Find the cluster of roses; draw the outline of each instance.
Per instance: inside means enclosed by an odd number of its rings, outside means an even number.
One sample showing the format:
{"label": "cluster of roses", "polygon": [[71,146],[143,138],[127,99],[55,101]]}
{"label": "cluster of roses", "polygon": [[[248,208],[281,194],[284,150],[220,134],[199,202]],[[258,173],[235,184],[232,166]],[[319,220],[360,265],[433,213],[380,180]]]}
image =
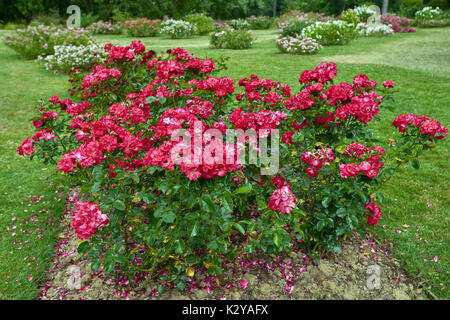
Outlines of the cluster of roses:
{"label": "cluster of roses", "polygon": [[[315,124],[324,125],[328,127],[333,124],[338,125],[339,121],[352,117],[365,124],[371,121],[373,117],[377,115],[379,111],[379,106],[383,98],[374,91],[377,85],[377,81],[371,81],[366,75],[362,74],[355,76],[353,80],[353,84],[345,83],[330,86],[324,91],[326,83],[332,81],[337,74],[336,64],[330,62],[321,64],[313,70],[305,70],[299,78],[299,82],[305,86],[301,92],[292,96],[286,101],[285,106],[288,110],[312,110],[311,119]],[[330,110],[323,114],[318,113],[313,110],[313,106],[320,101],[326,101],[330,106],[334,106],[335,110]],[[307,119],[300,124],[294,122],[293,127],[297,130],[310,125]],[[383,86],[391,88],[394,86],[393,81],[384,81]]]}
{"label": "cluster of roses", "polygon": [[311,178],[315,178],[318,174],[318,170],[323,167],[324,164],[329,165],[335,158],[334,153],[331,148],[327,148],[323,147],[313,152],[309,151],[304,152],[301,156],[302,162],[310,166],[306,168],[306,172]]}
{"label": "cluster of roses", "polygon": [[[379,171],[383,166],[384,162],[380,161],[380,155],[385,154],[385,150],[379,146],[371,147],[369,148],[359,143],[353,143],[348,145],[344,153],[347,157],[361,159],[368,158],[358,164],[354,163],[344,164],[340,164],[339,168],[340,170],[340,176],[345,179],[349,177],[356,177],[360,171],[362,173],[366,176],[371,179],[375,178],[378,175]],[[375,152],[378,154],[373,154]]]}
{"label": "cluster of roses", "polygon": [[[50,129],[42,129],[37,131],[34,135],[25,139],[17,149],[18,155],[31,155],[36,152],[34,148],[34,143],[40,140],[46,140],[59,139]],[[58,113],[48,110],[44,112],[43,108],[39,108],[41,115],[38,120],[33,120],[33,126],[37,129],[43,126],[48,121],[52,119],[58,119],[59,116]]]}
{"label": "cluster of roses", "polygon": [[406,130],[410,124],[414,127],[418,129],[417,133],[425,135],[429,137],[430,139],[433,138],[440,140],[447,136],[448,129],[439,122],[437,120],[431,119],[424,115],[420,116],[412,114],[403,114],[396,117],[393,122],[392,125],[398,128],[399,132],[406,132]]}
{"label": "cluster of roses", "polygon": [[79,239],[87,239],[91,237],[97,230],[107,225],[109,221],[108,215],[104,213],[99,209],[97,204],[93,202],[87,202],[77,201],[76,205],[76,209],[73,216],[72,220],[72,224],[75,231]]}

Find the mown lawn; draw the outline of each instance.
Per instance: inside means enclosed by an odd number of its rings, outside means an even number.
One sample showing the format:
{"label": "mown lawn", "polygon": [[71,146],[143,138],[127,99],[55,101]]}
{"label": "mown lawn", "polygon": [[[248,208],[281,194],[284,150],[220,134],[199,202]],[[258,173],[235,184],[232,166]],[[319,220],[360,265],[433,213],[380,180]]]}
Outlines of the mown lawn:
{"label": "mown lawn", "polygon": [[[377,137],[383,145],[395,131],[391,124],[396,114],[407,113],[425,114],[440,121],[445,126],[450,127],[450,96],[450,34],[448,28],[420,29],[416,34],[399,34],[386,38],[363,38],[355,40],[346,46],[326,47],[320,54],[312,56],[294,56],[279,54],[274,44],[275,30],[254,32],[257,38],[253,48],[248,50],[218,50],[209,48],[207,36],[183,40],[172,40],[160,38],[140,38],[146,46],[158,52],[171,48],[182,46],[199,57],[216,59],[222,56],[229,56],[228,69],[222,73],[237,80],[253,73],[298,87],[298,76],[304,69],[313,68],[322,61],[333,61],[337,63],[339,72],[336,80],[351,82],[354,75],[364,73],[380,83],[384,80],[394,80],[397,88],[395,114],[385,110],[381,111],[382,121],[372,124],[378,133]],[[22,60],[2,43],[0,47],[0,98],[2,102],[0,114],[0,222],[3,231],[0,235],[0,298],[36,298],[38,279],[43,276],[43,271],[51,256],[50,250],[55,238],[55,227],[45,234],[44,240],[38,240],[27,234],[31,244],[19,250],[12,243],[11,230],[6,230],[13,225],[12,218],[28,217],[31,210],[23,212],[28,205],[27,199],[33,195],[44,195],[44,199],[52,199],[56,183],[50,187],[47,178],[55,171],[37,162],[29,162],[16,155],[15,149],[22,140],[33,132],[29,120],[39,98],[45,98],[56,93],[64,95],[67,77],[52,75],[35,62]],[[406,167],[384,187],[385,201],[382,206],[383,216],[376,230],[382,242],[387,239],[394,244],[394,249],[408,274],[423,284],[424,290],[432,297],[448,299],[449,264],[448,237],[450,195],[448,165],[450,158],[449,141],[447,137],[436,148],[422,157],[420,170],[416,170]],[[31,206],[34,210],[49,209],[56,217],[61,214],[64,205],[60,202],[50,202]],[[98,36],[99,41],[122,45],[129,44],[132,38],[125,36]],[[24,260],[27,256],[36,257],[35,261]]]}

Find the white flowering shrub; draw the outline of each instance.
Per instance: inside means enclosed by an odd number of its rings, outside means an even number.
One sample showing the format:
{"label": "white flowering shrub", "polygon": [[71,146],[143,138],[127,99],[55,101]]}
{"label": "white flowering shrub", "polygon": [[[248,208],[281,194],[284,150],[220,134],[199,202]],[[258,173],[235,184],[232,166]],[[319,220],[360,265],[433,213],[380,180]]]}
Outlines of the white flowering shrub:
{"label": "white flowering shrub", "polygon": [[169,19],[161,22],[161,33],[173,39],[187,38],[191,37],[197,33],[197,29],[195,25],[187,21],[181,20],[177,20]]}
{"label": "white flowering shrub", "polygon": [[358,33],[357,32],[352,24],[348,24],[340,20],[330,20],[324,22],[320,21],[310,25],[306,26],[302,31],[301,36],[305,37],[309,37],[314,39],[322,45],[340,45],[348,43],[351,40],[357,37]]}
{"label": "white flowering shrub", "polygon": [[361,6],[355,7],[354,10],[358,16],[361,22],[362,21],[367,22],[368,18],[376,14],[376,11],[372,9],[367,5],[363,5]]}
{"label": "white flowering shrub", "polygon": [[418,20],[422,21],[439,20],[443,18],[444,16],[444,12],[438,7],[434,8],[430,7],[424,7],[423,9],[416,12],[415,15],[415,19]]}
{"label": "white flowering shrub", "polygon": [[234,19],[230,21],[230,25],[233,26],[231,27],[237,30],[250,29],[250,23],[243,19]]}
{"label": "white flowering shrub", "polygon": [[210,38],[210,45],[215,48],[220,49],[247,49],[251,48],[254,42],[254,38],[252,33],[250,30],[244,29],[239,30],[233,29],[225,29],[219,32],[215,32],[211,33]]}
{"label": "white flowering shrub", "polygon": [[359,35],[368,37],[371,36],[385,36],[389,35],[394,34],[394,31],[392,27],[388,25],[382,24],[377,25],[373,27],[370,26],[364,23],[358,23],[356,26],[356,30],[358,31]]}
{"label": "white flowering shrub", "polygon": [[56,73],[66,73],[76,67],[83,69],[95,63],[95,62],[99,63],[106,59],[107,55],[104,51],[104,46],[93,42],[92,42],[86,46],[82,45],[78,46],[70,45],[65,46],[63,45],[54,46],[55,53],[45,57],[41,55],[38,59],[39,61],[43,61],[47,70]]}
{"label": "white flowering shrub", "polygon": [[315,39],[307,37],[303,37],[298,35],[294,36],[280,37],[276,38],[276,44],[280,52],[294,54],[313,54],[318,52],[324,47],[318,43]]}

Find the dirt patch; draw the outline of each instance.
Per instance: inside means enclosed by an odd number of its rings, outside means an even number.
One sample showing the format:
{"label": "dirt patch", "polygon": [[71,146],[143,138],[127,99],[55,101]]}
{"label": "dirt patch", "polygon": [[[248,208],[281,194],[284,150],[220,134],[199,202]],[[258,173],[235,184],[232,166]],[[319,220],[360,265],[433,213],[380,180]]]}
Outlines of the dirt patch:
{"label": "dirt patch", "polygon": [[94,272],[90,270],[90,261],[81,260],[76,248],[79,241],[74,234],[70,225],[72,213],[68,209],[62,221],[63,229],[59,237],[51,267],[47,272],[48,277],[41,288],[40,299],[142,299],[175,300],[193,299],[197,300],[214,299],[240,300],[263,299],[267,300],[276,299],[346,299],[350,300],[371,299],[405,300],[410,299],[426,299],[424,295],[417,295],[418,287],[404,274],[398,261],[390,253],[392,243],[380,243],[376,235],[356,236],[343,242],[343,253],[339,255],[329,254],[316,264],[304,251],[293,252],[283,255],[243,255],[225,267],[225,280],[220,283],[199,269],[187,283],[186,291],[182,292],[175,287],[166,286],[162,293],[158,292],[158,283],[144,275],[137,276],[133,284],[118,271],[107,273],[100,271]]}

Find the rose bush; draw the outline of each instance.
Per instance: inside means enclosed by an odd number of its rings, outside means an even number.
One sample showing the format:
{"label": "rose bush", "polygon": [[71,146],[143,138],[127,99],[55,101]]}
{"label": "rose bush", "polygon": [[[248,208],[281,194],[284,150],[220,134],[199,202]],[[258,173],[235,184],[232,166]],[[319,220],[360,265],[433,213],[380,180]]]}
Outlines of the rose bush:
{"label": "rose bush", "polygon": [[123,27],[121,22],[116,22],[114,23],[110,22],[99,21],[92,23],[88,28],[88,30],[94,34],[122,34],[122,27]]}
{"label": "rose bush", "polygon": [[53,96],[41,103],[33,123],[37,131],[18,147],[18,152],[56,165],[71,185],[80,188],[72,225],[79,239],[78,251],[92,259],[92,268],[98,269],[102,264],[105,272],[120,268],[125,271],[145,272],[184,289],[195,269],[207,269],[210,274],[222,275],[222,266],[240,254],[258,251],[275,254],[298,246],[311,249],[340,251],[339,239],[368,225],[376,225],[382,214],[378,205],[383,199],[377,188],[393,175],[397,166],[408,162],[417,169],[419,155],[447,135],[447,129],[435,120],[411,114],[398,115],[392,124],[399,130],[397,138],[382,146],[373,143],[372,133],[368,126],[373,119],[378,118],[380,107],[392,108],[394,83],[386,80],[381,86],[361,73],[349,83],[333,83],[338,71],[334,62],[322,63],[313,70],[305,70],[299,77],[299,90],[253,74],[235,83],[230,77],[217,77],[216,63],[194,57],[181,47],[160,56],[145,48],[141,42],[134,41],[127,47],[106,45],[107,58],[103,64],[94,64],[87,72],[77,71],[71,73],[70,100]]}
{"label": "rose bush", "polygon": [[139,19],[125,21],[124,25],[127,32],[129,36],[138,37],[151,37],[157,35],[160,29],[161,20],[158,19],[154,20],[150,20],[146,18],[137,18]]}
{"label": "rose bush", "polygon": [[412,26],[414,22],[414,20],[406,18],[407,17],[400,17],[396,15],[389,14],[385,14],[381,16],[380,21],[382,23],[389,26],[393,29],[395,33],[401,33],[416,32],[416,29],[412,28]]}
{"label": "rose bush", "polygon": [[272,23],[272,18],[268,16],[251,16],[247,18],[246,19],[246,20],[249,25],[250,29],[255,30],[259,30],[268,29],[271,27]]}

